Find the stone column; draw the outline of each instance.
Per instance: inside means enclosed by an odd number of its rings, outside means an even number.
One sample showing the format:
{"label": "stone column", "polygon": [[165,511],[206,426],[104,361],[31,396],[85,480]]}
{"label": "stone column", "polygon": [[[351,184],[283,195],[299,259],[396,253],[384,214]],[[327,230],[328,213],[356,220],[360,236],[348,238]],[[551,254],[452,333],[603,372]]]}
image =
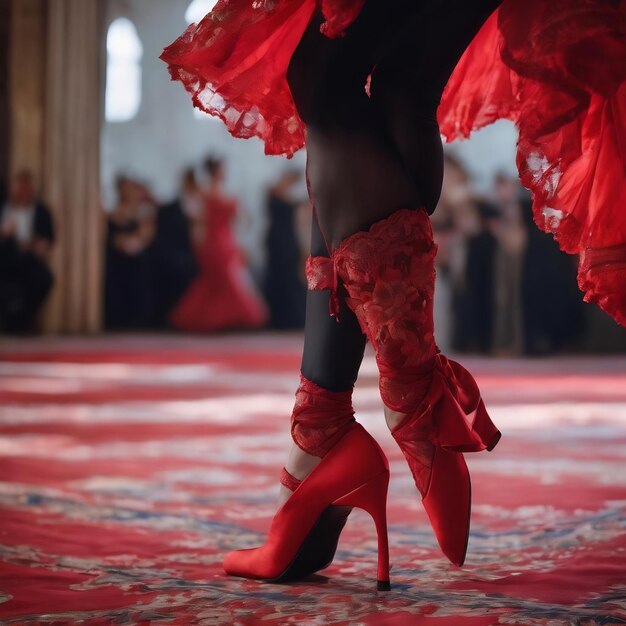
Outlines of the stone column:
{"label": "stone column", "polygon": [[40,183],[43,199],[53,212],[57,236],[52,261],[55,283],[44,314],[43,322],[45,331],[59,333],[93,333],[101,329],[103,251],[99,172],[102,89],[102,60],[104,49],[100,19],[101,0],[11,0],[10,53],[10,170],[31,169]]}
{"label": "stone column", "polygon": [[0,0],[0,195],[3,194],[6,188],[9,171],[10,155],[10,135],[9,131],[10,125],[9,121],[10,117],[9,96],[10,92],[9,85],[9,61],[10,39],[10,18],[11,0]]}
{"label": "stone column", "polygon": [[46,0],[12,0],[9,42],[9,90],[10,130],[10,170],[13,172],[27,168],[32,171],[37,181],[41,181],[43,162],[43,134],[46,22]]}
{"label": "stone column", "polygon": [[49,331],[77,333],[99,331],[101,326],[103,245],[102,238],[103,215],[100,204],[100,143],[102,94],[100,53],[103,49],[101,37],[99,0],[47,0],[47,45],[46,60],[43,187],[46,201],[54,210],[59,236],[53,261],[57,282],[50,302],[46,325]]}

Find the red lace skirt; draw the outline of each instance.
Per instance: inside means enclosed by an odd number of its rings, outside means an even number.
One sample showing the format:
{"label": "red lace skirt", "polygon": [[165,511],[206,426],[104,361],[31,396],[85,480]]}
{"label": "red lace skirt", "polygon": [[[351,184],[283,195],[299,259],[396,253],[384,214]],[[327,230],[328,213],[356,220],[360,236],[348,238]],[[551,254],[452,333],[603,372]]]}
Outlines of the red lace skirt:
{"label": "red lace skirt", "polygon": [[[534,220],[542,230],[553,233],[563,250],[580,256],[579,283],[587,301],[596,302],[623,326],[626,320],[626,0],[506,0],[482,28],[461,59],[446,88],[439,110],[440,129],[448,141],[468,136],[472,131],[502,118],[514,120],[519,130],[517,161],[521,180],[534,193]],[[286,80],[287,66],[315,9],[317,0],[222,0],[199,25],[193,25],[163,53],[173,79],[180,80],[191,93],[196,106],[221,118],[235,137],[257,136],[264,140],[267,154],[291,155],[304,145],[304,125],[298,116]],[[321,30],[328,36],[339,36],[358,14],[365,0],[321,0],[326,22]]]}

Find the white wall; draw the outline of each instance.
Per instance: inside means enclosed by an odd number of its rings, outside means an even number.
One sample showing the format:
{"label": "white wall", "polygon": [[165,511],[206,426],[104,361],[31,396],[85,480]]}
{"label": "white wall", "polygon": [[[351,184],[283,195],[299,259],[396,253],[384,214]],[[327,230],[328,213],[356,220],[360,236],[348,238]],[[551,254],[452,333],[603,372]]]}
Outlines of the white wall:
{"label": "white wall", "polygon": [[[166,65],[158,58],[164,46],[172,42],[187,26],[184,16],[189,0],[106,0],[106,28],[116,17],[125,16],[134,22],[143,45],[143,97],[138,116],[128,123],[104,123],[102,141],[102,169],[104,206],[110,206],[114,200],[113,182],[117,173],[128,173],[146,181],[159,199],[165,200],[175,195],[181,170],[188,165],[197,164],[205,155],[214,154],[225,158],[228,166],[228,188],[240,199],[242,215],[238,232],[242,244],[250,254],[252,263],[257,266],[262,262],[259,241],[264,229],[263,208],[267,186],[287,163],[287,159],[264,156],[262,142],[258,140],[232,140],[221,121],[206,116],[200,120],[194,116],[191,100],[181,84],[170,80]],[[304,154],[298,154],[291,160],[304,166]]]}
{"label": "white wall", "polygon": [[455,142],[446,147],[450,152],[459,158],[467,168],[472,177],[474,186],[479,192],[485,192],[489,189],[494,175],[498,172],[503,172],[516,177],[517,171],[515,160],[517,133],[515,126],[507,120],[500,120],[494,124],[472,134],[469,140]]}
{"label": "white wall", "polygon": [[[241,219],[238,231],[242,245],[246,248],[254,265],[262,264],[260,239],[264,229],[263,209],[265,189],[285,164],[286,159],[264,156],[262,142],[255,140],[236,140],[231,138],[220,121],[210,118],[199,120],[194,116],[190,98],[180,83],[171,82],[165,64],[158,58],[163,47],[173,41],[187,27],[183,16],[190,0],[106,0],[106,26],[116,17],[125,16],[134,22],[143,45],[143,99],[137,118],[125,123],[104,124],[102,143],[102,175],[105,206],[110,206],[114,199],[112,184],[117,173],[128,173],[144,179],[160,199],[166,199],[175,193],[180,172],[185,166],[196,163],[209,153],[225,157],[228,163],[228,187],[240,200],[242,212],[250,217]],[[477,179],[478,186],[483,189],[497,169],[514,170],[515,131],[505,121],[474,135],[473,139],[453,146],[453,151],[465,162]],[[303,166],[304,153],[293,158]]]}

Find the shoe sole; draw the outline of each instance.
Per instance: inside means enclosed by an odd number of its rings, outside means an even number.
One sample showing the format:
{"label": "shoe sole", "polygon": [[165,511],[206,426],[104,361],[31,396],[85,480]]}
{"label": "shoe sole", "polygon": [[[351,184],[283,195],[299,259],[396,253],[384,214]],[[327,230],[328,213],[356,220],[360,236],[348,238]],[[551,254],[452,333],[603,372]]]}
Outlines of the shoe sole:
{"label": "shoe sole", "polygon": [[471,479],[468,473],[469,487],[469,497],[468,510],[467,525],[467,529],[464,548],[461,560],[458,564],[458,567],[462,567],[464,564],[466,559],[467,553],[470,534],[471,517],[472,505],[472,488]]}

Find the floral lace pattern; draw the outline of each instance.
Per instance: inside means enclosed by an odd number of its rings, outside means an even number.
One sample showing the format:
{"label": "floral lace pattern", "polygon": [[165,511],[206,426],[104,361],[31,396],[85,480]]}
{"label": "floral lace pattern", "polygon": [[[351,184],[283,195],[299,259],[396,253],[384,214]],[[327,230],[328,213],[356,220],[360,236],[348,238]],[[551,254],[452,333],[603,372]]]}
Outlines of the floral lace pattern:
{"label": "floral lace pattern", "polygon": [[376,358],[380,374],[380,391],[385,405],[394,410],[406,413],[416,411],[430,384],[437,347],[434,339],[433,306],[436,246],[433,240],[431,224],[425,210],[399,210],[388,218],[376,223],[369,231],[357,233],[347,239],[332,253],[337,271],[349,295],[347,302],[358,318],[361,326],[376,351]]}
{"label": "floral lace pattern", "polygon": [[434,339],[433,307],[436,247],[429,218],[425,211],[403,209],[373,225],[369,231],[356,233],[343,241],[331,254],[331,258],[317,257],[310,259],[310,288],[334,290],[335,298],[339,279],[348,293],[346,301],[357,317],[362,328],[375,349],[380,378],[379,383],[381,396],[386,406],[407,415],[392,433],[406,457],[417,487],[424,497],[428,490],[434,451],[437,446],[453,452],[470,452],[493,448],[499,439],[500,433],[488,416],[475,381],[464,367],[440,354]]}
{"label": "floral lace pattern", "polygon": [[355,421],[352,405],[352,390],[343,392],[330,391],[317,385],[301,375],[300,385],[296,393],[296,399],[291,419],[291,432],[293,440],[302,450],[314,456],[323,457],[341,438]]}
{"label": "floral lace pattern", "polygon": [[[403,210],[395,213],[389,218],[375,224],[369,231],[356,234],[344,241],[334,254],[337,271],[349,295],[347,302],[358,318],[361,326],[375,350],[380,377],[379,382],[380,394],[386,406],[400,412],[414,414],[422,402],[431,382],[434,358],[438,351],[434,339],[433,307],[436,246],[433,241],[431,224],[424,210]],[[417,487],[424,496],[427,492],[435,446],[432,442],[432,420],[415,418],[405,419],[402,424],[412,426],[401,431],[407,436],[398,441],[408,463]]]}
{"label": "floral lace pattern", "polygon": [[330,290],[329,305],[329,309],[330,315],[339,321],[339,312],[340,306],[339,301],[338,290],[339,282],[336,267],[333,258],[320,256],[309,256],[306,262],[305,273],[307,280],[307,286],[309,290]]}
{"label": "floral lace pattern", "polygon": [[337,276],[333,259],[329,257],[317,256],[311,256],[306,259],[305,272],[308,290],[337,290]]}

